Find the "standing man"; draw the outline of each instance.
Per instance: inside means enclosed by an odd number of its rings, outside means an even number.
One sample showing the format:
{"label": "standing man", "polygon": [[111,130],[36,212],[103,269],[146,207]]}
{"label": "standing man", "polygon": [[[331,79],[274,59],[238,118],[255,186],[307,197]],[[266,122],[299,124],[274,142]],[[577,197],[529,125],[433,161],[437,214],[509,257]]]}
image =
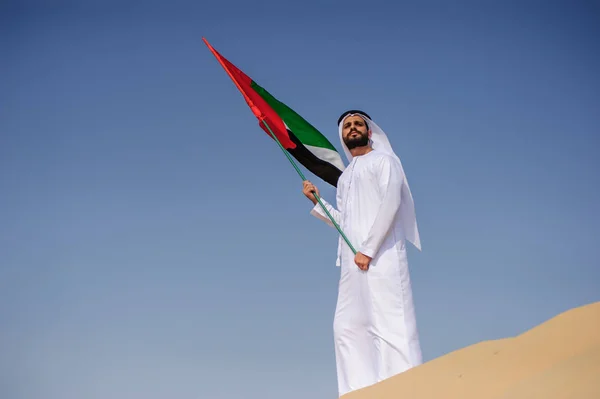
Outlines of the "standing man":
{"label": "standing man", "polygon": [[[323,199],[320,199],[357,251],[356,256],[340,236],[338,243],[337,266],[341,266],[337,303],[333,326],[339,396],[373,384],[421,364],[422,359],[409,273],[405,242],[410,242],[421,251],[413,200],[401,162],[394,152],[384,132],[363,111],[351,110],[341,115],[338,121],[340,140],[350,163],[339,178],[336,196],[337,209]],[[311,214],[334,227],[312,193],[320,193],[310,181],[303,181],[303,192],[314,204]]]}

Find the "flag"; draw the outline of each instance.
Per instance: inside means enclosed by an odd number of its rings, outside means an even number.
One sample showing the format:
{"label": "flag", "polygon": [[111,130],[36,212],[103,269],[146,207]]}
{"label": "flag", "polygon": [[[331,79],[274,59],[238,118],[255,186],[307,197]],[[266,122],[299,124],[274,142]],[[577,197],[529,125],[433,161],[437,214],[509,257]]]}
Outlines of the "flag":
{"label": "flag", "polygon": [[[339,153],[326,137],[302,117],[288,106],[277,99],[219,53],[203,38],[205,43],[240,91],[254,115],[258,118],[260,127],[272,138],[271,130],[283,148],[301,164],[314,174],[326,182],[336,187],[338,179],[345,167]],[[270,127],[269,131],[265,123]]]}

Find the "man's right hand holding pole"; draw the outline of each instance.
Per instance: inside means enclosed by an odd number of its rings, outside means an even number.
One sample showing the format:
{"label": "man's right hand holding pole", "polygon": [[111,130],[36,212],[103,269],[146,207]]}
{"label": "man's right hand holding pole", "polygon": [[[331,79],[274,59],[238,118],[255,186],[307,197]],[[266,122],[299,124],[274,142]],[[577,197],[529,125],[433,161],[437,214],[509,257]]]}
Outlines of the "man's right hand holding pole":
{"label": "man's right hand holding pole", "polygon": [[306,180],[303,183],[303,193],[308,199],[312,201],[313,205],[316,205],[318,202],[313,193],[314,192],[319,196],[320,196],[319,192],[316,186],[313,185],[310,181]]}

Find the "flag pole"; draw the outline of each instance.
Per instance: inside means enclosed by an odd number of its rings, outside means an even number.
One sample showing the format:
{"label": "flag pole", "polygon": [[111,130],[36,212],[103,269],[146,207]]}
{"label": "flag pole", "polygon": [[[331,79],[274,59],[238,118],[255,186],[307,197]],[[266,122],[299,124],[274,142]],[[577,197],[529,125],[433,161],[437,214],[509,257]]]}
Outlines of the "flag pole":
{"label": "flag pole", "polygon": [[[341,229],[320,199],[319,195],[313,190],[312,192],[316,199],[331,221],[343,238],[355,255],[357,252]],[[264,119],[261,119],[259,123],[262,122],[268,130],[270,134],[275,140],[290,162],[292,164],[303,181],[307,180],[302,172],[298,167],[289,154],[278,139]]]}

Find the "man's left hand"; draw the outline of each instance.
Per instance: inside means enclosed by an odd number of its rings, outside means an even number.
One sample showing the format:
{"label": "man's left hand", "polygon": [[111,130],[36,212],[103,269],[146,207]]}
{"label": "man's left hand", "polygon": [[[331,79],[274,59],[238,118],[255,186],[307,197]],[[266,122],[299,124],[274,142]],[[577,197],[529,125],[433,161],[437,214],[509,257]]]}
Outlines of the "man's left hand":
{"label": "man's left hand", "polygon": [[372,258],[363,254],[359,252],[358,251],[355,257],[355,262],[356,264],[361,270],[366,271],[368,270],[369,264],[372,259]]}

